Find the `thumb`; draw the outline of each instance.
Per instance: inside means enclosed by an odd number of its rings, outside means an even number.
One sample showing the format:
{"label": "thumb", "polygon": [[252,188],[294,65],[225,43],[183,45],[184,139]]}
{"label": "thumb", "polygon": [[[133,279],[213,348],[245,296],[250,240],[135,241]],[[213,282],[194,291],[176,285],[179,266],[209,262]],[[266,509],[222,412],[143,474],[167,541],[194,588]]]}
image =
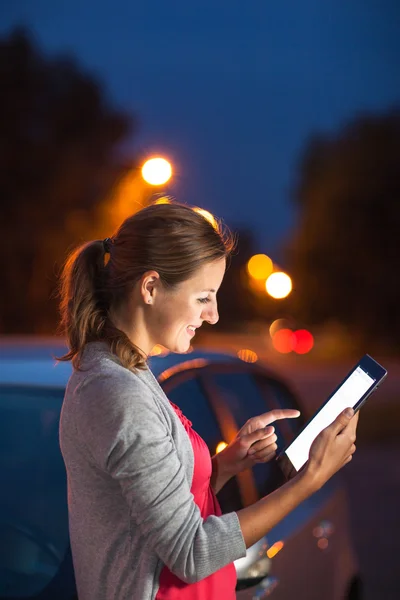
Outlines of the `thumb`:
{"label": "thumb", "polygon": [[275,428],[272,426],[267,426],[250,433],[242,435],[240,437],[241,442],[249,446],[261,439],[268,437],[275,432]]}
{"label": "thumb", "polygon": [[336,435],[342,431],[349,423],[351,419],[354,415],[354,410],[350,407],[348,407],[338,415],[338,417],[333,422],[331,426],[330,426],[335,434]]}

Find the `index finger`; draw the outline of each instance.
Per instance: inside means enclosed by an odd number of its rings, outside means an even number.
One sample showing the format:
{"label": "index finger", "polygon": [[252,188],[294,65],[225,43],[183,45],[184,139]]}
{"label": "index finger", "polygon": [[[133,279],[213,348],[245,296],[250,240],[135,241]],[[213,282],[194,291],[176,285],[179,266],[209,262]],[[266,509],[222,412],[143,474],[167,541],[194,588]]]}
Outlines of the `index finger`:
{"label": "index finger", "polygon": [[264,424],[265,427],[274,421],[289,418],[296,418],[300,416],[300,411],[293,409],[275,409],[263,414],[258,417]]}

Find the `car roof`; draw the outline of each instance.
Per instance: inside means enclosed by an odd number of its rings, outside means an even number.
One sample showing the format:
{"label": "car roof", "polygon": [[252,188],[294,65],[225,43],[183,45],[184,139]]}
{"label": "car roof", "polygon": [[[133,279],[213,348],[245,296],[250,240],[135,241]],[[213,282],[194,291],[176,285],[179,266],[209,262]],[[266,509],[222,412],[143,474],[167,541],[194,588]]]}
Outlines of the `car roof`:
{"label": "car roof", "polygon": [[[72,372],[72,366],[70,362],[57,362],[56,357],[64,354],[67,350],[65,343],[61,340],[54,339],[33,341],[26,338],[26,340],[8,341],[0,340],[0,385],[30,385],[60,387],[65,387]],[[236,355],[223,352],[215,352],[196,350],[189,353],[183,354],[170,353],[163,355],[150,357],[149,365],[156,378],[162,373],[179,365],[188,369],[192,365],[199,365],[199,358],[202,366],[208,363],[229,363],[244,364]]]}

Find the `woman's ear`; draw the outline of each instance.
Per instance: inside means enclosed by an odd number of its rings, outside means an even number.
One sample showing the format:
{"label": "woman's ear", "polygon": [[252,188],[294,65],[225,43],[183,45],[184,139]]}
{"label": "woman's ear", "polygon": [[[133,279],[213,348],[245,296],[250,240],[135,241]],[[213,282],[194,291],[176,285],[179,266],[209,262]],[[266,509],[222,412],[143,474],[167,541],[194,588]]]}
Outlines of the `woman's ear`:
{"label": "woman's ear", "polygon": [[149,271],[144,273],[141,279],[141,284],[140,289],[142,298],[145,304],[151,304],[153,303],[157,293],[157,291],[161,283],[159,274],[155,271]]}

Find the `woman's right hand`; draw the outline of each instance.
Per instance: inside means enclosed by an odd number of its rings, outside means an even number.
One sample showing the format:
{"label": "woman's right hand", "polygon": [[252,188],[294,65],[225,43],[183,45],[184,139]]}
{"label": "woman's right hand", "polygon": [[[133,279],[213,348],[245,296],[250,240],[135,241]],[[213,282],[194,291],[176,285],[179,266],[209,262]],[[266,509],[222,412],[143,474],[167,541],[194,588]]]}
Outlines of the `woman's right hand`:
{"label": "woman's right hand", "polygon": [[304,469],[304,474],[311,478],[313,488],[316,490],[320,489],[334,474],[346,464],[352,460],[352,456],[356,449],[355,443],[357,426],[359,414],[350,409],[345,409],[330,426],[321,431],[314,441],[310,449],[309,458]]}

